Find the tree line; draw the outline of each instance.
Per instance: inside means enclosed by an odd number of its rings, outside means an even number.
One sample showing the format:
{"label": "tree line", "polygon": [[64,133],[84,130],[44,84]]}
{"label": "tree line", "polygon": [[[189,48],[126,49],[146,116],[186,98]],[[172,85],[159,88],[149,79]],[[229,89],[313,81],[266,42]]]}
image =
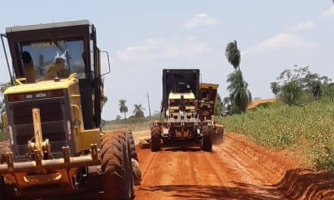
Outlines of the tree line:
{"label": "tree line", "polygon": [[[139,121],[145,117],[144,112],[145,108],[142,107],[142,104],[134,104],[133,116],[130,116],[130,118],[135,118]],[[124,114],[124,119],[126,122],[127,118],[126,113],[128,113],[128,108],[126,104],[126,100],[124,99],[120,99],[119,102],[119,111]],[[120,115],[116,115],[116,121],[120,121],[121,120],[121,116]]]}

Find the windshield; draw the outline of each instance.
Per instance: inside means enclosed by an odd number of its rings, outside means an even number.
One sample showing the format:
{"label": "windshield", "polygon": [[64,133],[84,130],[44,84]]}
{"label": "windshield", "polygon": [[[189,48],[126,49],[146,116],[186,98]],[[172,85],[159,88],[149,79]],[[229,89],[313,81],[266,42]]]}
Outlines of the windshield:
{"label": "windshield", "polygon": [[27,52],[30,54],[34,68],[35,76],[36,81],[52,80],[56,77],[63,78],[68,78],[70,74],[77,73],[79,78],[85,78],[86,76],[85,72],[84,51],[84,44],[82,40],[73,40],[69,41],[59,40],[60,41],[42,42],[25,44],[21,46],[21,52]]}

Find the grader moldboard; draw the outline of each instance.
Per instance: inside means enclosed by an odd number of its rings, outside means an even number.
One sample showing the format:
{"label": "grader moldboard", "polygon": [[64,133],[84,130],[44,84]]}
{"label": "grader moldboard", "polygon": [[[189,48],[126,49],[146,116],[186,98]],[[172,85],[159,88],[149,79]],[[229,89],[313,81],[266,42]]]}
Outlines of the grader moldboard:
{"label": "grader moldboard", "polygon": [[77,21],[12,27],[6,29],[6,34],[1,34],[2,44],[6,53],[4,38],[7,38],[13,66],[13,73],[8,65],[12,85],[4,93],[6,112],[3,117],[9,140],[0,143],[0,199],[3,200],[21,197],[40,197],[77,192],[88,188],[92,190],[103,191],[106,199],[115,200],[128,200],[134,198],[134,182],[140,184],[140,172],[134,171],[134,165],[138,171],[138,159],[131,131],[124,130],[103,134],[101,130],[101,116],[103,93],[103,76],[109,73],[101,74],[101,50],[97,47],[96,28],[86,20]]}
{"label": "grader moldboard", "polygon": [[152,151],[160,151],[162,143],[166,146],[176,143],[184,142],[200,144],[201,149],[205,151],[212,151],[213,140],[216,135],[223,135],[224,127],[215,123],[214,118],[214,109],[216,98],[218,85],[214,84],[208,84],[200,83],[200,71],[197,69],[185,70],[165,69],[163,72],[163,91],[162,110],[165,120],[163,121],[153,121],[151,125],[151,135],[150,142]]}

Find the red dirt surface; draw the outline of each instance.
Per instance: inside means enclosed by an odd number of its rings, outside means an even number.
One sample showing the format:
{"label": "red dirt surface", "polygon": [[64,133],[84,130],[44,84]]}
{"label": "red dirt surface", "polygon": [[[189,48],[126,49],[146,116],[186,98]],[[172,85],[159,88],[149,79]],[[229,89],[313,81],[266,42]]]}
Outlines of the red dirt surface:
{"label": "red dirt surface", "polygon": [[[224,136],[224,141],[219,145],[213,147],[213,153],[204,152],[195,147],[188,148],[184,147],[180,148],[165,148],[160,152],[151,153],[150,149],[141,149],[137,147],[142,173],[142,179],[141,186],[136,187],[136,196],[135,200],[178,200],[182,199],[197,200],[203,199],[216,200],[325,200],[334,199],[334,175],[328,172],[314,172],[310,170],[301,169],[296,159],[287,151],[273,151],[257,145],[249,141],[245,136],[233,133],[229,133]],[[73,195],[63,197],[51,198],[48,200],[71,200],[75,199],[86,200],[101,200],[102,196],[98,194],[84,193],[85,194]],[[133,135],[140,137],[149,135],[149,132],[142,132]]]}
{"label": "red dirt surface", "polygon": [[139,157],[143,176],[142,185],[136,188],[136,200],[151,200],[162,199],[166,200],[183,199],[218,199],[280,200],[285,199],[290,199],[294,200],[301,199],[334,199],[334,190],[332,190],[334,181],[330,181],[329,177],[334,176],[325,172],[319,173],[315,173],[309,170],[301,170],[295,158],[286,151],[272,151],[259,146],[248,141],[246,137],[233,133],[229,133],[225,135],[224,142],[220,145],[214,147],[212,153],[204,152],[197,148],[166,148],[159,152],[153,153],[148,149],[138,149]]}
{"label": "red dirt surface", "polygon": [[255,100],[251,102],[247,108],[248,110],[256,108],[259,104],[268,103],[272,103],[277,99],[258,99],[260,100]]}

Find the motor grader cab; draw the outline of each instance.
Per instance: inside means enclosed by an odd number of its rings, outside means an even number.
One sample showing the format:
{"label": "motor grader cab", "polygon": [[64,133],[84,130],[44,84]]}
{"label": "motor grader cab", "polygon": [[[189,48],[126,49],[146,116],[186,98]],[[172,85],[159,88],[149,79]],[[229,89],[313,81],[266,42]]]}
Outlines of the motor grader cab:
{"label": "motor grader cab", "polygon": [[37,197],[76,192],[85,187],[98,190],[103,190],[109,199],[130,199],[134,197],[133,190],[134,181],[131,155],[136,155],[133,145],[132,133],[128,131],[118,131],[108,134],[101,134],[101,111],[103,95],[103,88],[101,68],[101,52],[97,45],[96,28],[86,20],[77,21],[12,27],[6,29],[6,33],[1,36],[5,52],[4,38],[7,38],[9,48],[12,61],[12,68],[8,65],[9,72],[12,84],[4,93],[4,100],[6,107],[6,126],[9,140],[0,143],[0,199],[13,199],[17,197],[35,196]]}
{"label": "motor grader cab", "polygon": [[217,94],[218,84],[202,83],[201,82],[200,89],[200,98],[198,108],[199,118],[202,120],[210,119],[211,120],[214,115],[214,109],[216,101]]}
{"label": "motor grader cab", "polygon": [[217,91],[219,86],[218,84],[206,83],[201,83],[200,88],[200,98],[198,106],[198,114],[201,121],[210,120],[211,120],[212,127],[211,125],[212,130],[211,135],[215,143],[221,143],[223,138],[224,130],[225,129],[224,125],[220,123],[215,120],[214,115],[215,107],[217,99]]}
{"label": "motor grader cab", "polygon": [[179,69],[176,70],[172,69],[165,69],[163,72],[163,89],[162,112],[165,118],[162,122],[154,121],[151,127],[151,151],[159,151],[161,147],[161,140],[165,146],[174,142],[178,142],[182,141],[187,142],[193,142],[200,143],[203,150],[207,151],[211,151],[212,147],[212,140],[210,134],[211,119],[200,120],[197,108],[200,102],[200,71],[197,69],[191,69],[187,70]]}

